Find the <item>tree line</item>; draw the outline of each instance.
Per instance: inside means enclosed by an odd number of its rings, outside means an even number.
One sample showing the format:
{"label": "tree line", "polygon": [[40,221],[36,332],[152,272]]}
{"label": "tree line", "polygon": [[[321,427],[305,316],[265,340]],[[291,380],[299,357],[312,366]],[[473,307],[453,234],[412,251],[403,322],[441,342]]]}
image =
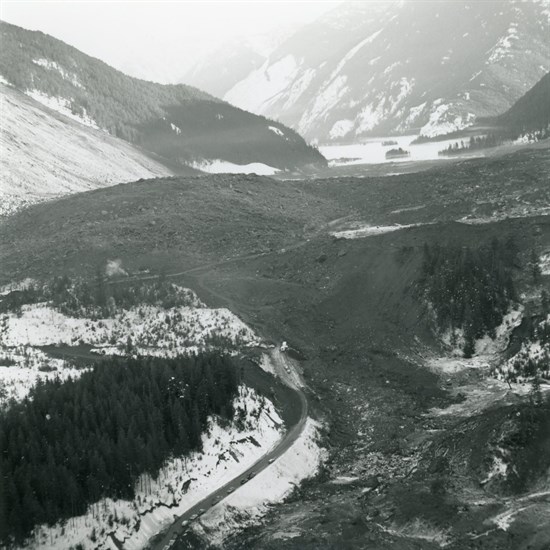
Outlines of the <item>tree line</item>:
{"label": "tree line", "polygon": [[61,312],[69,316],[94,318],[111,317],[117,310],[126,309],[141,305],[155,305],[165,309],[184,306],[193,306],[196,302],[196,297],[192,292],[167,281],[165,277],[161,276],[155,282],[135,281],[110,282],[103,274],[99,268],[94,279],[71,278],[65,275],[56,277],[42,284],[31,284],[21,290],[13,291],[6,295],[0,303],[0,312],[17,311],[26,304],[49,302]]}
{"label": "tree line", "polygon": [[21,542],[39,524],[53,524],[60,520],[85,513],[88,505],[106,497],[133,499],[135,482],[144,472],[155,478],[163,465],[171,456],[183,456],[201,449],[201,436],[207,428],[207,416],[214,414],[228,420],[234,418],[233,399],[237,396],[240,370],[239,361],[226,355],[204,354],[196,356],[169,359],[152,357],[132,359],[110,358],[96,365],[78,378],[64,382],[53,380],[39,382],[26,399],[0,414],[0,540]]}
{"label": "tree line", "polygon": [[465,152],[495,147],[502,144],[505,140],[505,136],[493,133],[483,136],[472,136],[466,144],[463,140],[448,145],[448,147],[438,152],[438,156],[449,156],[461,154]]}

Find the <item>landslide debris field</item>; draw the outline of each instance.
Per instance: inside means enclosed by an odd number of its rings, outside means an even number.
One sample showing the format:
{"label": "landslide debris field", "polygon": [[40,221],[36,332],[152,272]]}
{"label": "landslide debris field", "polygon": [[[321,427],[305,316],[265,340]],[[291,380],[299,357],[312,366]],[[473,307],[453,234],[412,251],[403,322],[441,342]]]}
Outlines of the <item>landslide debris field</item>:
{"label": "landslide debris field", "polygon": [[[476,548],[506,550],[547,548],[550,543],[546,476],[550,425],[541,420],[519,446],[514,438],[524,428],[517,422],[531,414],[519,386],[510,392],[491,378],[486,367],[441,371],[428,368],[429,361],[447,353],[434,329],[433,318],[418,292],[424,243],[472,247],[513,237],[519,250],[514,276],[521,296],[550,287],[549,275],[542,274],[535,290],[527,268],[531,250],[550,251],[550,188],[547,177],[550,160],[548,150],[537,149],[497,158],[463,161],[416,174],[375,178],[340,178],[286,182],[251,176],[213,176],[151,180],[85,193],[27,209],[0,225],[0,259],[2,283],[67,273],[94,276],[99,265],[117,258],[130,277],[174,274],[211,306],[227,306],[267,340],[288,341],[303,370],[312,411],[327,426],[323,442],[331,455],[321,475],[298,489],[288,501],[274,508],[261,525],[229,538],[226,548],[368,548],[400,550],[448,548],[455,550]],[[518,476],[491,481],[498,447],[514,461]],[[408,227],[360,234],[361,229],[398,224]],[[470,407],[472,396],[481,394],[491,406]],[[360,238],[337,238],[345,231],[367,236]]]}
{"label": "landslide debris field", "polygon": [[0,275],[6,283],[14,278],[95,269],[98,263],[114,257],[123,259],[127,270],[150,269],[176,271],[240,255],[267,253],[294,245],[317,234],[365,225],[383,225],[425,223],[469,219],[475,222],[485,222],[501,218],[547,213],[550,205],[550,187],[547,179],[550,163],[549,149],[534,149],[499,158],[468,160],[418,173],[387,177],[337,178],[297,181],[276,181],[266,177],[235,175],[218,175],[163,178],[136,182],[67,197],[45,204],[33,206],[0,224]]}

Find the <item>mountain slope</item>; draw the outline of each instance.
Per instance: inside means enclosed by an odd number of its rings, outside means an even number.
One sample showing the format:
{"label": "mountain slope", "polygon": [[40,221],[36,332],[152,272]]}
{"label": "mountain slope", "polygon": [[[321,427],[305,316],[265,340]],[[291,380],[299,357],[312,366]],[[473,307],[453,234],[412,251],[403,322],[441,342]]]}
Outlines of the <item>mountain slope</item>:
{"label": "mountain slope", "polygon": [[203,89],[217,97],[221,97],[235,85],[264,63],[267,57],[258,47],[246,40],[235,40],[198,59],[195,63],[178,81]]}
{"label": "mountain slope", "polygon": [[501,115],[491,120],[491,123],[518,132],[547,129],[550,124],[550,73],[547,73],[539,82],[517,101],[514,104],[510,109]]}
{"label": "mountain slope", "polygon": [[129,144],[104,132],[90,128],[44,106],[11,87],[0,83],[0,99],[2,128],[0,134],[0,215],[9,213],[22,205],[40,201],[57,196],[135,180],[170,175],[170,169]]}
{"label": "mountain slope", "polygon": [[0,75],[13,86],[49,106],[61,108],[79,118],[81,122],[103,129],[114,135],[159,155],[170,166],[176,169],[189,164],[218,159],[237,164],[262,163],[279,170],[296,168],[313,164],[324,164],[324,159],[316,150],[308,146],[298,134],[281,125],[236,108],[192,87],[181,85],[161,85],[132,78],[58,40],[39,32],[33,32],[2,22],[0,26],[2,49],[0,55]]}
{"label": "mountain slope", "polygon": [[232,88],[224,97],[229,102],[267,116],[275,116],[296,129],[309,140],[350,142],[372,134],[416,132],[429,136],[447,133],[472,124],[478,116],[492,116],[504,111],[546,73],[550,65],[550,52],[548,46],[548,0],[533,2],[512,1],[508,2],[415,2],[410,0],[390,3],[350,3],[339,6],[283,43],[262,66]]}

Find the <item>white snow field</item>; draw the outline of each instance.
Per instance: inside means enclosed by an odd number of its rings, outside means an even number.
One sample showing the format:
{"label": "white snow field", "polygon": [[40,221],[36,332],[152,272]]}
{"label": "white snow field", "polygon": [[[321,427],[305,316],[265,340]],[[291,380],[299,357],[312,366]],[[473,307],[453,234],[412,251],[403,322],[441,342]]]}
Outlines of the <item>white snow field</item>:
{"label": "white snow field", "polygon": [[164,356],[173,356],[197,351],[208,346],[209,339],[217,337],[235,344],[255,345],[260,341],[252,330],[229,310],[225,308],[213,309],[205,307],[193,307],[185,306],[166,309],[156,306],[142,306],[118,312],[113,317],[96,320],[66,316],[49,305],[44,303],[23,305],[20,316],[11,312],[0,317],[3,328],[0,338],[0,345],[4,347],[24,346],[69,345],[88,344],[96,347],[97,352],[124,353],[128,336],[132,339],[133,349],[136,354],[149,355],[160,353]]}
{"label": "white snow field", "polygon": [[[283,422],[270,401],[258,395],[249,388],[241,387],[239,397],[234,401],[235,408],[244,407],[247,413],[244,430],[240,431],[233,425],[222,428],[214,417],[209,418],[209,431],[202,436],[203,453],[194,453],[187,457],[171,457],[155,480],[145,475],[135,484],[136,497],[133,501],[105,499],[89,507],[86,514],[49,527],[45,525],[37,527],[25,548],[63,550],[81,544],[85,550],[96,548],[115,548],[111,535],[124,544],[126,550],[138,550],[144,548],[150,538],[173,522],[176,517],[182,514],[215,489],[241,474],[277,444],[283,432]],[[94,533],[96,541],[91,541]]]}
{"label": "white snow field", "polygon": [[[407,136],[375,137],[365,139],[360,142],[349,144],[332,144],[319,146],[319,150],[329,162],[329,166],[345,166],[367,164],[379,164],[384,163],[435,160],[446,161],[448,157],[438,155],[440,151],[457,142],[457,139],[445,140],[436,142],[412,143],[418,137],[412,134]],[[386,158],[385,154],[388,150],[398,147],[402,148],[410,152],[410,156],[399,158]],[[464,157],[482,156],[483,152],[476,151],[464,153]],[[337,133],[341,128],[346,127],[346,121],[339,121],[340,123],[333,131]],[[383,145],[384,142],[396,142],[396,145]]]}
{"label": "white snow field", "polygon": [[241,529],[258,522],[267,512],[270,505],[281,501],[293,491],[297,485],[306,479],[315,475],[327,457],[327,452],[318,445],[320,424],[309,417],[300,436],[287,451],[272,464],[200,517],[198,524],[193,526],[199,534],[206,538],[209,543],[221,548],[226,537]]}
{"label": "white snow field", "polygon": [[191,290],[179,289],[188,293],[192,305],[166,309],[156,306],[144,306],[118,310],[112,317],[95,320],[65,315],[46,303],[24,305],[19,313],[10,312],[0,315],[0,385],[6,392],[0,392],[0,407],[11,398],[19,400],[25,397],[38,380],[59,377],[63,379],[78,376],[82,371],[67,366],[63,360],[49,358],[40,350],[39,346],[58,345],[76,346],[84,344],[94,346],[91,351],[98,354],[126,355],[129,336],[132,342],[131,354],[167,357],[195,353],[209,349],[231,351],[237,347],[257,346],[261,344],[260,338],[251,329],[229,310],[224,308],[212,309],[205,306]]}
{"label": "white snow field", "polygon": [[351,224],[350,223],[347,229],[340,229],[329,234],[337,239],[359,239],[383,234],[415,227],[426,225],[432,225],[432,223],[399,224],[387,225],[373,225],[357,222],[355,222]]}
{"label": "white snow field", "polygon": [[[171,175],[168,169],[129,144],[102,131],[92,128],[89,120],[70,118],[54,99],[33,96],[45,103],[47,107],[7,85],[0,83],[0,215],[7,214],[25,205],[63,195],[136,180]],[[50,109],[57,106],[61,112]]]}
{"label": "white snow field", "polygon": [[257,162],[244,165],[236,164],[228,161],[217,159],[212,159],[193,163],[191,166],[196,169],[209,173],[216,174],[222,173],[239,174],[253,174],[270,176],[275,174],[281,170],[265,164]]}
{"label": "white snow field", "polygon": [[0,345],[0,409],[11,400],[19,401],[25,398],[32,387],[36,385],[39,380],[44,381],[57,378],[63,381],[69,378],[77,378],[84,370],[71,367],[66,365],[65,361],[49,357],[38,349],[28,346],[19,346],[7,349]]}

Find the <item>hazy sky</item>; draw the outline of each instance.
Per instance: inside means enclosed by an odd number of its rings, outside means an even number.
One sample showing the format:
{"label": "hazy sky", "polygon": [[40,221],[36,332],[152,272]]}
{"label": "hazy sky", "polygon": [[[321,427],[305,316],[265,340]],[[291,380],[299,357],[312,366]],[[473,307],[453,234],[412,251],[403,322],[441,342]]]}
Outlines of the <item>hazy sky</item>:
{"label": "hazy sky", "polygon": [[136,76],[148,76],[157,80],[175,80],[204,52],[235,37],[248,37],[273,34],[279,29],[287,30],[313,20],[323,13],[338,5],[339,1],[222,1],[114,1],[92,0],[85,1],[17,0],[0,0],[0,19],[29,29],[40,30],[64,41],[87,53]]}

